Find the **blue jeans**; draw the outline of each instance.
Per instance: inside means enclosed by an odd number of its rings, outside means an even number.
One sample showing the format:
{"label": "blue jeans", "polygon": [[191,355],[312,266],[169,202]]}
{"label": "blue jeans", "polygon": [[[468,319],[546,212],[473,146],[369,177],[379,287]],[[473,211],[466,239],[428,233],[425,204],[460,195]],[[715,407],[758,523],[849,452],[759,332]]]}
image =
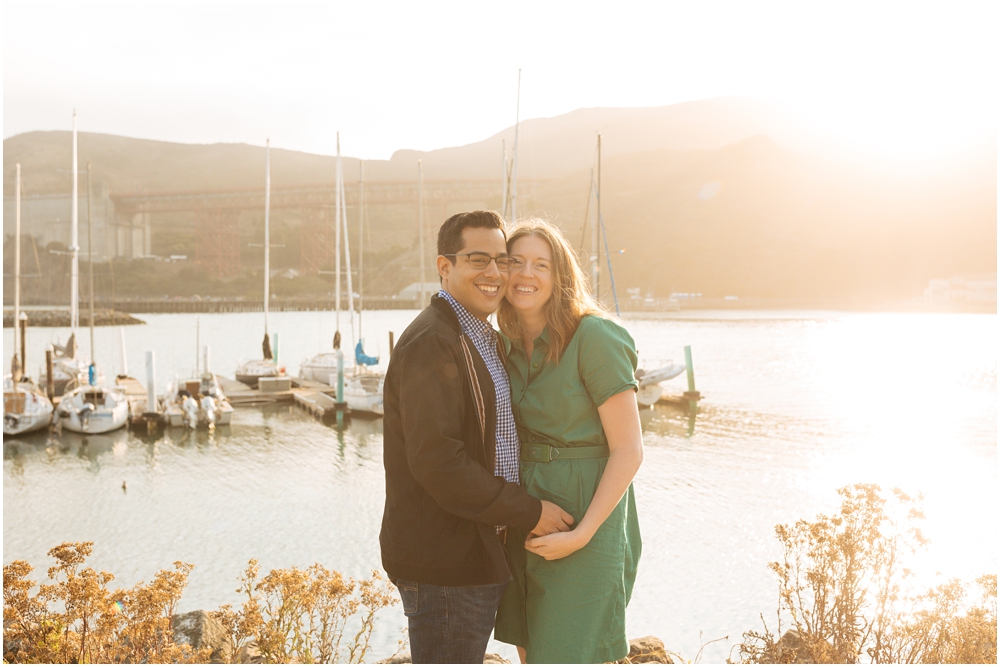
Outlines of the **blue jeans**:
{"label": "blue jeans", "polygon": [[507,584],[472,586],[439,586],[398,579],[394,582],[399,590],[405,615],[408,619],[409,641],[413,663],[447,663],[482,664],[488,642],[494,628],[497,610]]}

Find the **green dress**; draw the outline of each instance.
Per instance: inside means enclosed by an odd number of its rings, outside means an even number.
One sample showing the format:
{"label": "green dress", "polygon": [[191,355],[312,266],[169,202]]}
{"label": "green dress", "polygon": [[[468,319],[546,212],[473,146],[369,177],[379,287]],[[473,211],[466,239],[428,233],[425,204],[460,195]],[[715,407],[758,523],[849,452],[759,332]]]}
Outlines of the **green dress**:
{"label": "green dress", "polygon": [[[511,529],[506,540],[513,580],[506,590],[497,616],[495,639],[526,648],[529,663],[596,663],[618,661],[630,652],[625,630],[625,609],[633,590],[641,544],[632,485],[586,547],[562,559],[549,561],[524,550],[525,532]],[[522,443],[547,443],[556,447],[608,445],[597,408],[610,397],[638,386],[634,376],[637,360],[634,342],[628,332],[613,320],[586,315],[558,363],[545,360],[550,344],[548,328],[535,340],[530,361],[520,341],[505,339],[513,412]],[[594,495],[608,460],[604,458],[556,460],[545,463],[521,460],[521,483],[530,495],[558,504],[580,523]]]}

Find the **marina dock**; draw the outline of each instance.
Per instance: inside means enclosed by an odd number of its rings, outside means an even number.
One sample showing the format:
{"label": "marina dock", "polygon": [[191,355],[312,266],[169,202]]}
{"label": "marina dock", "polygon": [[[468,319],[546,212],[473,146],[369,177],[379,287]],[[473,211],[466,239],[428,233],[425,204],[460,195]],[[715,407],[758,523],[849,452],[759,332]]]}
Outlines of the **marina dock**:
{"label": "marina dock", "polygon": [[[220,386],[234,408],[271,404],[291,403],[324,423],[332,421],[337,414],[336,388],[323,383],[292,376],[262,379],[260,388],[255,389],[233,379],[217,376]],[[351,409],[344,407],[339,411],[344,415],[351,414]]]}

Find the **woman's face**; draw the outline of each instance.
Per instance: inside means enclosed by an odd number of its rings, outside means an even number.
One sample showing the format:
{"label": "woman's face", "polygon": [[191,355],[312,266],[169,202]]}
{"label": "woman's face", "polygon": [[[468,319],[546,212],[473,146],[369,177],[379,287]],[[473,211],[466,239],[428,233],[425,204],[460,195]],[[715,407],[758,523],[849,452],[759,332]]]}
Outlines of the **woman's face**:
{"label": "woman's face", "polygon": [[539,236],[527,235],[516,240],[510,249],[510,255],[514,261],[511,266],[509,284],[506,295],[508,302],[521,314],[533,314],[541,312],[551,297],[553,289],[553,270],[552,251],[547,241]]}

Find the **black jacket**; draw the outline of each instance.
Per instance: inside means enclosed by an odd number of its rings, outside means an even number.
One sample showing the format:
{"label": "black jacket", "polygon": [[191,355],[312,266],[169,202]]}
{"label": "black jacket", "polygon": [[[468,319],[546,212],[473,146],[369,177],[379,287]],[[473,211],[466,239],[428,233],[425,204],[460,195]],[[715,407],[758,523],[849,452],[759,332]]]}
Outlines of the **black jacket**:
{"label": "black jacket", "polygon": [[386,499],[380,539],[383,566],[390,577],[437,585],[458,586],[504,583],[511,579],[496,525],[532,529],[541,517],[541,503],[518,486],[494,475],[496,444],[496,402],[494,384],[486,366],[470,339],[463,334],[457,317],[448,301],[437,296],[402,334],[390,360],[384,385],[384,465],[386,473]]}

